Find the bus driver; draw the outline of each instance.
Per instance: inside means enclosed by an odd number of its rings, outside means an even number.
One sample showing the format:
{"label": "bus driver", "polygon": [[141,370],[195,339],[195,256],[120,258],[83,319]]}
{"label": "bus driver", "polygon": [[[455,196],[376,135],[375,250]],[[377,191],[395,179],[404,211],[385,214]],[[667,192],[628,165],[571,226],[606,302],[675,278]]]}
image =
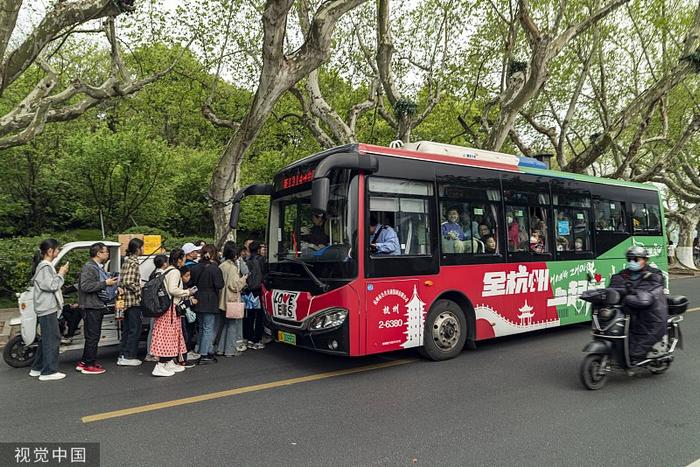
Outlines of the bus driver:
{"label": "bus driver", "polygon": [[395,231],[388,225],[379,225],[377,214],[373,213],[370,216],[370,226],[369,230],[370,236],[369,246],[371,255],[401,255],[398,237]]}

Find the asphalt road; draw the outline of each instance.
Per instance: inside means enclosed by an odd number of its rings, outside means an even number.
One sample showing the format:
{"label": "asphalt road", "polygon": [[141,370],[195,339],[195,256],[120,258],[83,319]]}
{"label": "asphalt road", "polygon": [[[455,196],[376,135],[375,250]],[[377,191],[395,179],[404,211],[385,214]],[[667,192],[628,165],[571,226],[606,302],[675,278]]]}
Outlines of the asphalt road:
{"label": "asphalt road", "polygon": [[[101,349],[100,358],[109,372],[99,376],[78,375],[71,368],[79,354],[62,354],[62,368],[69,376],[60,382],[42,383],[27,376],[28,370],[0,366],[0,440],[6,442],[100,442],[102,466],[201,465],[205,466],[302,465],[655,465],[684,466],[700,458],[700,312],[687,313],[683,326],[685,346],[666,375],[629,377],[615,374],[601,391],[586,391],[578,382],[578,366],[582,358],[581,348],[589,340],[589,328],[582,325],[489,341],[449,362],[424,362],[413,350],[357,359],[329,357],[278,344],[215,364],[197,367],[169,378],[151,378],[152,363],[136,368],[117,368],[114,348]],[[201,395],[215,394],[208,400],[107,418],[98,414]],[[673,280],[672,292],[688,295],[692,307],[700,307],[700,278]]]}

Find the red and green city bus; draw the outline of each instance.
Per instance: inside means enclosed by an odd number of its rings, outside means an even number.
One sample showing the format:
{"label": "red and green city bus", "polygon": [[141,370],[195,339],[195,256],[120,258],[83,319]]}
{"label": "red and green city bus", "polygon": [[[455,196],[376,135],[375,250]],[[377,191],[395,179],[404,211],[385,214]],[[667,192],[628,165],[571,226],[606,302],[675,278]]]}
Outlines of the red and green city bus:
{"label": "red and green city bus", "polygon": [[[337,355],[359,356],[416,347],[431,360],[450,359],[480,340],[590,320],[590,307],[578,298],[585,289],[603,286],[610,276],[624,267],[626,248],[643,244],[651,254],[650,262],[668,277],[662,203],[656,186],[548,170],[541,162],[505,154],[421,141],[395,149],[365,144],[346,145],[309,156],[283,169],[270,185],[250,185],[235,195],[230,225],[236,227],[241,200],[250,195],[270,195],[269,221],[267,230],[268,271],[264,284],[263,303],[278,341]],[[392,255],[372,253],[370,246],[370,219],[380,222],[377,228],[394,230],[399,246]]]}

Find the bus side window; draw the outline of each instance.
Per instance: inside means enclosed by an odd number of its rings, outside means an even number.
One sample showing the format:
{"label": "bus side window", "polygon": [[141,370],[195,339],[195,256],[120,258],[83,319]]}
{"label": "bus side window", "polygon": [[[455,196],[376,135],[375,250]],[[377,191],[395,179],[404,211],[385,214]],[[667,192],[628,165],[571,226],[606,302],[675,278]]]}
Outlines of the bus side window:
{"label": "bus side window", "polygon": [[660,210],[658,205],[650,204],[632,203],[632,220],[634,233],[640,235],[661,235],[661,229]]}
{"label": "bus side window", "polygon": [[379,245],[378,249],[370,251],[373,258],[378,257],[404,255],[431,255],[429,224],[433,187],[431,183],[416,181],[373,177],[369,177],[370,205],[370,220],[375,219],[379,222],[374,232],[368,232],[369,243],[382,243],[383,239],[391,237],[395,234],[398,239],[398,247],[391,245]]}
{"label": "bus side window", "polygon": [[441,222],[440,227],[440,243],[442,254],[453,257],[457,262],[466,259],[465,255],[469,256],[477,254],[500,254],[498,238],[498,222],[500,207],[500,190],[488,187],[476,188],[471,185],[468,180],[457,180],[453,179],[439,185]]}
{"label": "bus side window", "polygon": [[604,199],[594,200],[595,229],[598,231],[623,232],[627,232],[625,220],[625,206],[623,202]]}

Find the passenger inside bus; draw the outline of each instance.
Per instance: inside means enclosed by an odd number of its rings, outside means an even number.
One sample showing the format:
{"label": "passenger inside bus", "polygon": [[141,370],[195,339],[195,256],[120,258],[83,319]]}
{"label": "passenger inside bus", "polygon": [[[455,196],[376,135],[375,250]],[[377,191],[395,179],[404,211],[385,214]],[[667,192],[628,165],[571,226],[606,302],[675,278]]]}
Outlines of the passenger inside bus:
{"label": "passenger inside bus", "polygon": [[443,239],[456,241],[454,240],[464,241],[467,237],[462,227],[458,222],[460,219],[460,214],[456,208],[450,208],[447,212],[447,220],[441,224],[441,234]]}
{"label": "passenger inside bus", "polygon": [[375,256],[397,255],[401,254],[399,241],[396,233],[392,227],[388,225],[379,223],[377,213],[370,213],[370,226],[369,230],[370,238],[369,243],[370,253]]}
{"label": "passenger inside bus", "polygon": [[484,252],[488,254],[493,254],[497,253],[497,244],[496,240],[493,236],[489,235],[490,236],[483,237],[484,245]]}
{"label": "passenger inside bus", "polygon": [[535,253],[540,254],[545,253],[545,243],[543,235],[541,231],[537,230],[533,230],[530,239],[530,250]]}

